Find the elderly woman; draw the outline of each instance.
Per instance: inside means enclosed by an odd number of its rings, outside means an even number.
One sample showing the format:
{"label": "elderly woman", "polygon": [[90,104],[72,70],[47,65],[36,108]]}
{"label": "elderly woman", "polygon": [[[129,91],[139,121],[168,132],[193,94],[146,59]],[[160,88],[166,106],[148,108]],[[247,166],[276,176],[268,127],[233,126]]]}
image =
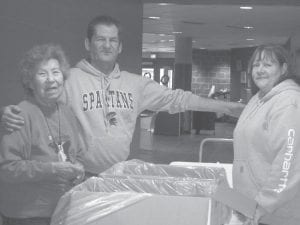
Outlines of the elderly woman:
{"label": "elderly woman", "polygon": [[[234,131],[234,152],[233,179],[234,187],[246,195],[256,200],[257,206],[254,223],[258,222],[277,225],[294,225],[299,224],[300,218],[300,124],[300,87],[295,81],[294,77],[290,74],[289,57],[285,49],[277,45],[268,45],[258,47],[255,51],[249,63],[249,69],[254,83],[259,90],[251,99],[240,117],[237,125]],[[249,224],[249,220],[244,223]]]}
{"label": "elderly woman", "polygon": [[35,224],[42,225],[50,224],[50,219],[53,212],[60,197],[75,184],[83,178],[84,174],[83,168],[79,162],[82,150],[82,146],[79,140],[76,126],[77,122],[71,110],[64,105],[59,103],[59,98],[63,92],[64,84],[69,66],[65,56],[62,50],[59,46],[48,44],[33,47],[26,55],[21,65],[22,79],[22,83],[26,92],[26,99],[18,104],[22,110],[21,114],[25,119],[25,124],[21,129],[8,134],[6,133],[1,135],[0,167],[0,179],[1,183],[0,200],[0,211],[4,218],[4,224],[15,225],[31,225]]}

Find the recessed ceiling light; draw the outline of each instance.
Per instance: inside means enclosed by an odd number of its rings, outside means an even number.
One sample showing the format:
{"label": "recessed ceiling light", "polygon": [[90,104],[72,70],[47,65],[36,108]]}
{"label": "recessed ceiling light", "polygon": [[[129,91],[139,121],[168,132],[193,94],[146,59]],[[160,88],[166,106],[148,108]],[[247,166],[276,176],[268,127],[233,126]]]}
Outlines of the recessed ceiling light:
{"label": "recessed ceiling light", "polygon": [[181,34],[183,32],[179,31],[174,31],[171,33],[176,34]]}
{"label": "recessed ceiling light", "polygon": [[169,42],[174,42],[174,40],[173,39],[169,39]]}
{"label": "recessed ceiling light", "polygon": [[164,6],[169,5],[171,5],[171,3],[158,3],[158,5]]}
{"label": "recessed ceiling light", "polygon": [[161,19],[159,18],[161,17],[151,16],[147,18],[157,20]]}
{"label": "recessed ceiling light", "polygon": [[165,34],[159,34],[159,36],[165,36]]}
{"label": "recessed ceiling light", "polygon": [[150,54],[150,57],[151,59],[155,59],[156,58],[156,54]]}
{"label": "recessed ceiling light", "polygon": [[241,6],[240,9],[246,10],[250,10],[254,8],[251,6]]}
{"label": "recessed ceiling light", "polygon": [[202,47],[199,49],[204,50],[207,48]]}
{"label": "recessed ceiling light", "polygon": [[255,39],[251,38],[248,38],[245,40],[249,41],[253,41]]}
{"label": "recessed ceiling light", "polygon": [[245,26],[242,28],[247,29],[253,29],[255,27],[251,26]]}

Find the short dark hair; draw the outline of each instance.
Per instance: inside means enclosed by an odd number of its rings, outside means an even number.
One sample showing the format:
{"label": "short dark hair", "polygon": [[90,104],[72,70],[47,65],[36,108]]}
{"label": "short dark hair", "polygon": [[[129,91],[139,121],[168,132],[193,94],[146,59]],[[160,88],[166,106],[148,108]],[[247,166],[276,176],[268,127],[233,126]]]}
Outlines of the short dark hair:
{"label": "short dark hair", "polygon": [[47,61],[51,59],[56,59],[58,62],[64,78],[64,80],[66,79],[69,73],[69,67],[70,69],[69,63],[65,54],[61,47],[59,45],[48,43],[50,44],[47,44],[37,45],[33,47],[28,51],[26,53],[20,63],[21,77],[22,84],[26,94],[31,95],[33,94],[30,85],[35,75],[37,69],[40,64]]}
{"label": "short dark hair", "polygon": [[101,15],[92,19],[88,24],[87,30],[87,34],[86,34],[89,41],[91,41],[91,40],[93,36],[95,31],[95,27],[98,25],[104,25],[111,26],[113,25],[117,27],[118,31],[118,35],[120,42],[121,40],[122,32],[122,28],[120,22],[116,19],[110,16],[105,15]]}

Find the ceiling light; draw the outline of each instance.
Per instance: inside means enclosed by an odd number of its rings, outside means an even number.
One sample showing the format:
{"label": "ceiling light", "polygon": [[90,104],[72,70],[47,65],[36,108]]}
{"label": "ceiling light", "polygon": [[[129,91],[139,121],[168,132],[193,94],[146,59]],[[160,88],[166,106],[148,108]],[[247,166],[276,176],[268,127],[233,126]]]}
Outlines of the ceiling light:
{"label": "ceiling light", "polygon": [[172,5],[170,3],[159,3],[157,4],[163,6]]}
{"label": "ceiling light", "polygon": [[254,8],[251,6],[241,6],[240,9],[246,10],[250,10]]}
{"label": "ceiling light", "polygon": [[150,57],[151,59],[155,59],[156,58],[156,54],[150,54]]}
{"label": "ceiling light", "polygon": [[255,39],[251,38],[248,38],[245,40],[249,41],[253,41]]}
{"label": "ceiling light", "polygon": [[159,18],[161,17],[151,16],[147,18],[157,20],[161,19]]}
{"label": "ceiling light", "polygon": [[165,36],[165,34],[159,34],[159,36]]}
{"label": "ceiling light", "polygon": [[169,42],[174,42],[174,40],[173,39],[169,39]]}
{"label": "ceiling light", "polygon": [[247,29],[253,29],[255,27],[249,26],[245,26],[242,28]]}
{"label": "ceiling light", "polygon": [[176,34],[181,34],[183,32],[179,31],[174,31],[171,33]]}

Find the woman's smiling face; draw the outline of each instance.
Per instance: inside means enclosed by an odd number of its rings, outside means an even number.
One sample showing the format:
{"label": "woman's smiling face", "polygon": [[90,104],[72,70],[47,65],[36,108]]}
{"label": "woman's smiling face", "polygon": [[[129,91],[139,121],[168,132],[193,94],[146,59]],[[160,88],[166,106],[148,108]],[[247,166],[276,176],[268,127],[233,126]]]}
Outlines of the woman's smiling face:
{"label": "woman's smiling face", "polygon": [[254,82],[259,89],[261,93],[261,94],[265,95],[267,93],[277,84],[282,76],[286,73],[287,67],[286,62],[282,65],[280,65],[274,54],[268,54],[264,51],[259,54],[257,54],[253,62],[252,67],[252,77]]}
{"label": "woman's smiling face", "polygon": [[63,86],[64,80],[63,74],[60,68],[59,62],[55,59],[51,59],[49,60],[41,63],[38,67],[31,83],[31,87],[33,91],[35,97],[38,101],[39,102],[46,105],[56,103],[57,100],[61,94],[63,90]]}

